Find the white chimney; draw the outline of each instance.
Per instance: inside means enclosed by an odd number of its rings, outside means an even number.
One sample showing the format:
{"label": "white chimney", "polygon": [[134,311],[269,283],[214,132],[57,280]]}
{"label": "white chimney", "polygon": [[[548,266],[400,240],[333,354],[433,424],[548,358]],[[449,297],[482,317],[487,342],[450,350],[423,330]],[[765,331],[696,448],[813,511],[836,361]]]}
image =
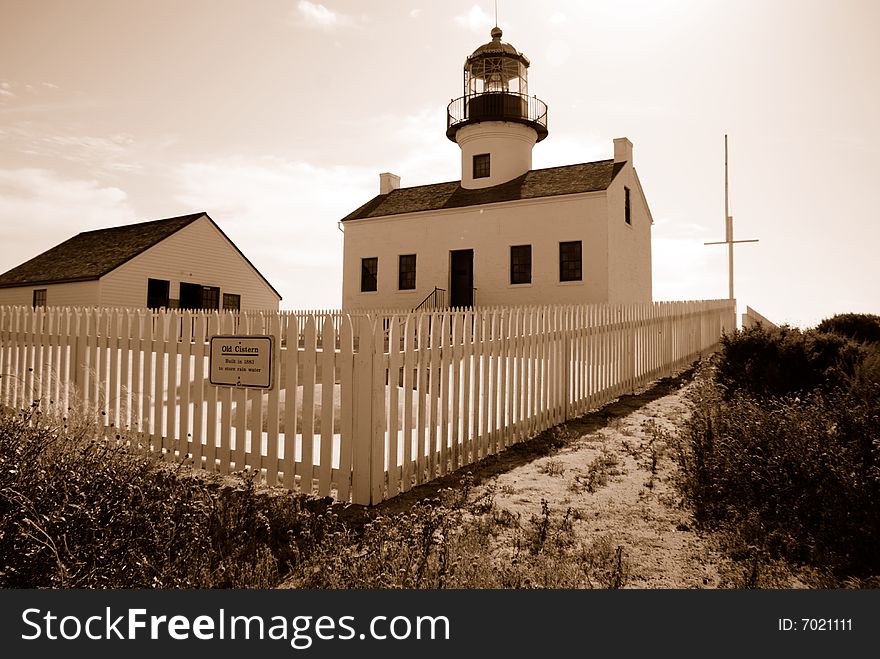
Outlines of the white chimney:
{"label": "white chimney", "polygon": [[380,173],[380,194],[383,195],[390,193],[392,191],[400,188],[400,177],[394,174],[386,172],[387,173]]}
{"label": "white chimney", "polygon": [[632,154],[633,144],[625,137],[621,138],[616,138],[613,140],[614,146],[614,162],[629,162],[632,167]]}

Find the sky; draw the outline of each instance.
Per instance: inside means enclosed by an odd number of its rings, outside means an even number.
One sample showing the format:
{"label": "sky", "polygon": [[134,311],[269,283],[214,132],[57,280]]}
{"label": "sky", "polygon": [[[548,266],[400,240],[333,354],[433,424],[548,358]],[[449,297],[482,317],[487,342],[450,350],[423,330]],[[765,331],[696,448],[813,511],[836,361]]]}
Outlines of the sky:
{"label": "sky", "polygon": [[[83,231],[206,211],[282,295],[282,309],[335,308],[341,304],[342,238],[337,221],[378,193],[380,171],[398,174],[404,187],[460,179],[460,149],[445,137],[446,105],[462,93],[464,59],[488,37],[495,20],[495,2],[404,0],[0,0],[0,273]],[[653,288],[655,300],[727,298],[727,247],[703,244],[724,239],[724,135],[728,134],[730,207],[736,239],[759,239],[735,247],[735,292],[741,313],[747,304],[772,321],[806,327],[841,312],[880,313],[880,112],[880,3],[870,0],[544,0],[498,0],[498,22],[507,40],[530,59],[529,90],[549,105],[549,137],[533,149],[534,169],[612,158],[614,137],[628,137],[634,144],[634,163],[652,212]]]}

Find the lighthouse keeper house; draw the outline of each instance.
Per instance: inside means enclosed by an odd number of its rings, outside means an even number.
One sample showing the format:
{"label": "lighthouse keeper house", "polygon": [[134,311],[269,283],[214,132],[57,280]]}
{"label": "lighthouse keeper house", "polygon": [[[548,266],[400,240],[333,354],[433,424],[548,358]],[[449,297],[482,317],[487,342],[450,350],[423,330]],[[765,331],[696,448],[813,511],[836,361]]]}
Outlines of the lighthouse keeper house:
{"label": "lighthouse keeper house", "polygon": [[129,307],[134,308],[171,308],[229,310],[277,310],[282,297],[207,214],[199,213],[84,232],[80,233],[0,275],[0,305]]}
{"label": "lighthouse keeper house", "polygon": [[393,308],[397,309],[513,305],[650,302],[652,298],[651,267],[651,214],[633,164],[633,146],[627,138],[614,139],[613,159],[532,170],[532,148],[548,136],[546,103],[528,94],[528,59],[509,44],[501,41],[502,31],[496,26],[491,32],[492,40],[476,49],[464,62],[464,94],[448,105],[446,135],[461,149],[461,180],[401,189],[399,176],[381,173],[379,194],[344,218],[343,305],[346,309]]}

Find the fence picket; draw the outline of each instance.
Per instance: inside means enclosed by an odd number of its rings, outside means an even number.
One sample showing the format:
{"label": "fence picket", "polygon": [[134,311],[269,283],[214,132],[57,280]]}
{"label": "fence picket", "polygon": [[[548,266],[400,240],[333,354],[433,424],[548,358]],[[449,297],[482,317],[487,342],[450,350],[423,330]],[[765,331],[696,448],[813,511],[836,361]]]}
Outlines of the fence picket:
{"label": "fence picket", "polygon": [[314,428],[315,412],[314,408],[315,376],[317,355],[316,340],[316,319],[313,315],[306,319],[303,335],[304,350],[303,357],[302,385],[303,389],[302,406],[302,441],[300,471],[301,478],[300,483],[301,491],[310,494],[313,490],[314,460]]}
{"label": "fence picket", "polygon": [[415,484],[423,484],[426,479],[426,454],[428,438],[428,412],[427,399],[429,395],[428,382],[429,373],[428,318],[427,314],[422,313],[417,315],[417,371],[418,375],[416,379],[417,409],[416,455],[415,472]]}
{"label": "fence picket", "polygon": [[280,405],[281,383],[281,376],[280,372],[282,363],[281,340],[281,316],[274,314],[267,318],[268,327],[262,331],[272,337],[272,355],[271,360],[274,365],[274,371],[271,375],[272,383],[271,389],[267,392],[267,412],[265,422],[267,428],[266,451],[266,484],[270,487],[276,486],[279,482],[279,458],[281,446],[279,411]]}
{"label": "fence picket", "polygon": [[405,492],[411,488],[414,474],[412,465],[413,457],[413,443],[414,421],[412,409],[413,405],[414,369],[414,351],[415,317],[410,315],[406,317],[404,325],[403,390],[403,422],[402,431],[403,447],[401,480],[400,491]]}
{"label": "fence picket", "polygon": [[436,478],[438,474],[439,444],[438,430],[439,420],[440,379],[440,336],[441,324],[440,317],[436,314],[430,314],[429,318],[430,328],[430,375],[429,379],[430,395],[430,402],[428,426],[428,439],[427,444],[428,452],[427,467],[429,480]]}
{"label": "fence picket", "polygon": [[330,492],[334,435],[334,397],[336,364],[335,363],[335,343],[336,337],[331,316],[325,315],[322,321],[321,383],[321,423],[320,446],[320,459],[318,485],[318,495],[327,496]]}
{"label": "fence picket", "polygon": [[439,400],[440,416],[439,476],[445,476],[449,470],[450,410],[450,381],[452,360],[451,343],[451,332],[450,317],[448,313],[442,313],[440,319],[440,341],[438,348],[440,355],[440,396]]}
{"label": "fence picket", "polygon": [[354,419],[353,380],[354,358],[352,325],[349,317],[342,317],[337,330],[340,336],[339,366],[340,370],[340,435],[339,466],[337,478],[337,500],[347,501],[351,490],[352,474],[353,423]]}

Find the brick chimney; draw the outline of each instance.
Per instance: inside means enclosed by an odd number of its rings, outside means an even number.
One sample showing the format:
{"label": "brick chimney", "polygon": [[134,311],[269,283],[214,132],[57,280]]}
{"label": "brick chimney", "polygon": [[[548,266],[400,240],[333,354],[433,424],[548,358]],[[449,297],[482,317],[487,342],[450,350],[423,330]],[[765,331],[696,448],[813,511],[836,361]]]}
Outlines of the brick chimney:
{"label": "brick chimney", "polygon": [[614,147],[614,162],[629,162],[632,167],[632,154],[633,144],[625,137],[613,139]]}
{"label": "brick chimney", "polygon": [[384,173],[380,173],[380,194],[383,195],[390,193],[392,191],[400,188],[400,176],[388,172]]}

